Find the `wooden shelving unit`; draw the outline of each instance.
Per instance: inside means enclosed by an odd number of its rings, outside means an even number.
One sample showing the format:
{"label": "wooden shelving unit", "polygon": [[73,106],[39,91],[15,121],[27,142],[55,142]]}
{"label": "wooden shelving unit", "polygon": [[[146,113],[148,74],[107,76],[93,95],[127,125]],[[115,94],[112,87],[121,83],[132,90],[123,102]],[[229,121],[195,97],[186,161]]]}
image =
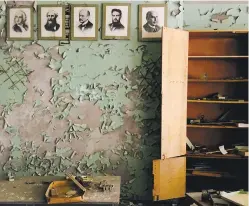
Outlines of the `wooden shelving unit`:
{"label": "wooden shelving unit", "polygon": [[[204,115],[204,119],[212,120],[217,118],[226,111],[231,110],[227,118],[229,120],[244,120],[248,121],[248,37],[248,31],[189,31],[189,50],[188,73],[188,86],[187,119],[197,119],[199,115]],[[201,125],[187,124],[187,136],[194,145],[203,145],[208,148],[216,148],[217,151],[219,146],[223,145],[227,148],[231,148],[234,145],[242,142],[248,145],[248,128],[242,128],[235,126],[213,125]],[[249,159],[229,152],[225,155],[221,154],[187,154],[187,167],[196,161],[207,161],[211,165],[215,162],[220,165],[224,164],[227,170],[235,172],[236,164],[238,164],[238,167],[248,168],[248,161],[242,161]],[[240,99],[245,101],[203,100],[197,100],[200,98],[214,93],[218,93],[236,99]],[[187,174],[187,184],[191,186],[196,175]],[[247,186],[247,175],[244,176],[245,188]],[[229,162],[233,160],[240,163]],[[215,190],[215,185],[212,186]],[[233,187],[232,182],[230,186]]]}

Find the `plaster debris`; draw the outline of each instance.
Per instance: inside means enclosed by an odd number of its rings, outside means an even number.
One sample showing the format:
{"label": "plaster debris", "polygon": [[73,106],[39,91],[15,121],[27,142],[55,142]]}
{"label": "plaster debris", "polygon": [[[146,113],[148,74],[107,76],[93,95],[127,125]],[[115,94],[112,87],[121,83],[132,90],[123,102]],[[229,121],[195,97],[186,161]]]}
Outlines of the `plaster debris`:
{"label": "plaster debris", "polygon": [[12,173],[8,172],[8,177],[9,181],[13,182],[14,180],[14,175],[13,177]]}
{"label": "plaster debris", "polygon": [[177,16],[181,11],[178,9],[171,11],[171,15],[173,16]]}
{"label": "plaster debris", "polygon": [[36,51],[34,54],[36,58],[41,59],[46,59],[44,58],[49,57],[49,54],[47,53],[42,53],[38,54]]}
{"label": "plaster debris", "polygon": [[5,148],[2,144],[0,147],[0,153],[3,153],[5,149]]}
{"label": "plaster debris", "polygon": [[51,143],[52,141],[52,137],[51,137],[45,133],[43,133],[41,134],[43,138],[43,142],[47,143]]}
{"label": "plaster debris", "polygon": [[233,15],[229,15],[227,14],[229,10],[232,10],[230,9],[226,10],[228,11],[212,14],[210,20],[210,21],[218,23],[223,23],[224,20],[226,20],[231,16]]}
{"label": "plaster debris", "polygon": [[60,69],[62,65],[61,66],[61,62],[56,60],[52,58],[49,64],[49,66],[51,69],[58,70]]}

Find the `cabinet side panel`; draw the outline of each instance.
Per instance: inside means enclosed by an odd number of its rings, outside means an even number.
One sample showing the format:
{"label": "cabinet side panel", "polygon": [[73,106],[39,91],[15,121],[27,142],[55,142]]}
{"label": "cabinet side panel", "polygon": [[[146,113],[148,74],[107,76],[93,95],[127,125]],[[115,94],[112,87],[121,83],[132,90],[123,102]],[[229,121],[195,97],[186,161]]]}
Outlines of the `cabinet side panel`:
{"label": "cabinet side panel", "polygon": [[161,139],[161,159],[169,158],[184,155],[186,154],[186,133],[187,111],[187,92],[188,58],[188,50],[189,32],[177,29],[173,29],[165,27],[163,28],[162,53],[162,104]]}
{"label": "cabinet side panel", "polygon": [[157,201],[160,193],[160,160],[153,160],[153,200]]}

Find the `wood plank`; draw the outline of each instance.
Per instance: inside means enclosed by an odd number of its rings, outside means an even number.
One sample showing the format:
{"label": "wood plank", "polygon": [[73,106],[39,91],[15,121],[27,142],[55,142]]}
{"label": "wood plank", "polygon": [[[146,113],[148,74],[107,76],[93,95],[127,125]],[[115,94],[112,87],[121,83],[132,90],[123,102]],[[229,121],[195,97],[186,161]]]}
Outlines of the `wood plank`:
{"label": "wood plank", "polygon": [[231,154],[221,155],[223,154],[187,154],[187,157],[190,158],[201,158],[216,159],[240,159],[245,160],[249,159],[247,157],[243,157],[239,155]]}
{"label": "wood plank", "polygon": [[[24,177],[16,179],[12,182],[5,180],[0,181],[1,188],[0,191],[0,204],[13,203],[31,204],[32,203],[46,203],[45,194],[50,182],[60,180],[65,180],[65,177],[51,176],[35,176],[37,177],[31,176],[33,177]],[[84,196],[84,201],[80,204],[89,203],[105,203],[114,204],[119,203],[120,195],[120,188],[121,180],[120,176],[97,176],[93,178],[93,182],[97,183],[101,181],[106,180],[109,184],[113,184],[114,186],[113,190],[106,195],[106,193],[93,190],[87,190]]]}
{"label": "wood plank", "polygon": [[248,79],[223,79],[225,80],[221,79],[216,79],[218,80],[214,79],[207,80],[197,79],[189,79],[188,82],[192,82],[203,83],[237,83],[244,82],[248,82]]}
{"label": "wood plank", "polygon": [[186,130],[187,108],[187,85],[188,63],[188,41],[189,35],[187,31],[177,29],[173,29],[164,27],[163,29],[162,52],[162,104],[161,139],[161,159],[179,156],[186,154]]}
{"label": "wood plank", "polygon": [[246,128],[234,126],[224,126],[210,125],[187,125],[188,128],[209,128],[224,129],[228,128],[227,129],[229,128],[230,129],[248,129]]}
{"label": "wood plank", "polygon": [[220,31],[222,30],[217,31],[211,30],[188,30],[190,33],[190,38],[203,37],[201,38],[208,37],[219,38],[230,37],[234,37],[232,38],[238,37],[244,35],[248,35],[248,30],[235,30],[237,31],[226,30]]}
{"label": "wood plank", "polygon": [[211,204],[207,202],[203,202],[201,199],[202,192],[194,192],[190,193],[186,193],[186,196],[191,199],[191,200],[199,206],[211,206]]}
{"label": "wood plank", "polygon": [[186,157],[176,157],[174,158],[167,159],[161,160],[153,160],[153,168],[154,182],[153,195],[153,199],[157,201],[162,200],[166,200],[176,198],[184,197],[186,192]]}
{"label": "wood plank", "polygon": [[218,104],[216,103],[221,104],[248,104],[248,101],[225,101],[219,100],[221,101],[216,100],[218,101],[212,100],[187,100],[187,102],[192,103],[213,103]]}
{"label": "wood plank", "polygon": [[212,58],[214,59],[219,58],[217,59],[221,58],[225,59],[229,58],[227,59],[234,58],[249,58],[249,56],[242,55],[236,56],[238,55],[234,56],[189,56],[189,58],[197,58],[195,59],[202,58]]}

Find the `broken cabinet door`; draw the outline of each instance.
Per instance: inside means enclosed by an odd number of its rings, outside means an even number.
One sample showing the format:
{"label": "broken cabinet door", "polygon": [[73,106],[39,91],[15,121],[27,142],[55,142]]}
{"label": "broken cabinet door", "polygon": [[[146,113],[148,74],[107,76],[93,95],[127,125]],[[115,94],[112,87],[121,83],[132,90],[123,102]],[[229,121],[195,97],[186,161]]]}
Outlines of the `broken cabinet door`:
{"label": "broken cabinet door", "polygon": [[153,175],[154,179],[153,192],[153,200],[155,201],[166,200],[184,197],[185,196],[186,188],[186,157],[174,157],[176,158],[172,158],[161,160],[153,160]]}
{"label": "broken cabinet door", "polygon": [[162,35],[162,87],[161,128],[161,159],[169,158],[184,155],[186,154],[186,140],[187,106],[187,95],[188,55],[189,33],[188,31],[184,31],[179,29],[175,29],[164,27]]}

